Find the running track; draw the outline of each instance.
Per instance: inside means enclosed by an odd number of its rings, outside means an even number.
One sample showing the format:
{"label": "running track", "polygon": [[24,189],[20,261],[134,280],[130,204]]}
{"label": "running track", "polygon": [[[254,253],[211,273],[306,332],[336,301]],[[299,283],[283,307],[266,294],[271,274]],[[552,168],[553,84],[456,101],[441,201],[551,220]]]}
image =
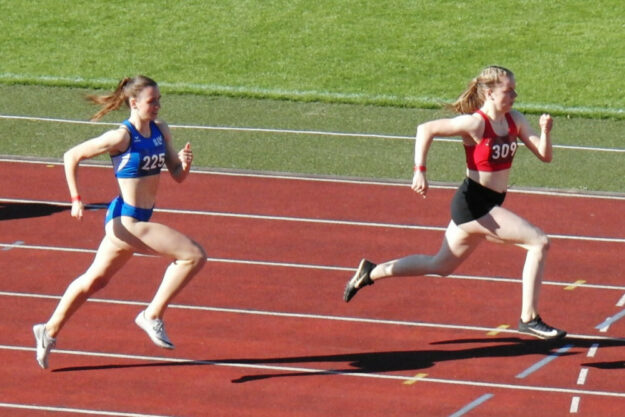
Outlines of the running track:
{"label": "running track", "polygon": [[151,297],[169,261],[137,255],[110,284],[76,314],[61,335],[46,372],[35,363],[31,326],[49,316],[68,283],[88,266],[102,236],[103,209],[98,209],[117,194],[110,168],[83,166],[80,178],[83,200],[94,207],[81,223],[71,219],[61,165],[0,161],[0,263],[2,270],[0,289],[0,415],[15,416],[272,416],[613,416],[625,414],[625,338],[625,274],[621,262],[625,246],[624,198],[510,192],[505,205],[542,227],[552,237],[541,301],[541,313],[547,321],[568,330],[571,336],[555,344],[520,336],[515,330],[520,306],[520,273],[525,252],[517,248],[485,243],[453,276],[410,278],[383,281],[363,290],[349,305],[342,301],[343,286],[362,256],[380,261],[412,253],[437,251],[448,219],[448,204],[454,189],[434,187],[426,200],[417,197],[406,185],[219,173],[194,173],[180,186],[163,175],[154,221],[164,222],[192,236],[206,248],[210,263],[176,299],[165,318],[176,351],[157,349],[133,323],[134,316]]}

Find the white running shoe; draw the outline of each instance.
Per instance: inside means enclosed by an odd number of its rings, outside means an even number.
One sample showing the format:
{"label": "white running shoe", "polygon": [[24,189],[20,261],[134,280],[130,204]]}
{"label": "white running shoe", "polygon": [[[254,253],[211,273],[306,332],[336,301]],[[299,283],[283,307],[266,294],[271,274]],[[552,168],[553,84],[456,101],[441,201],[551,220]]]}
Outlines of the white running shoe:
{"label": "white running shoe", "polygon": [[36,341],[36,358],[41,368],[46,369],[48,368],[48,356],[50,352],[56,343],[56,339],[48,336],[46,331],[45,324],[41,323],[33,326],[33,331]]}
{"label": "white running shoe", "polygon": [[135,321],[136,324],[147,333],[150,338],[157,346],[168,349],[175,349],[173,344],[168,337],[165,330],[163,321],[160,319],[148,319],[145,315],[145,311],[141,311],[136,318]]}

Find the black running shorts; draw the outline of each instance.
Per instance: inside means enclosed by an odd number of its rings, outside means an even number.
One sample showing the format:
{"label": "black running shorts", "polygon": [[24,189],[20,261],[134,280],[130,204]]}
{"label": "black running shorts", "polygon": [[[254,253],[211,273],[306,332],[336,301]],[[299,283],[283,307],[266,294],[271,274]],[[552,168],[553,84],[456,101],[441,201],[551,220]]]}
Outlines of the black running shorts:
{"label": "black running shorts", "polygon": [[501,206],[506,196],[506,192],[500,193],[485,187],[478,183],[467,177],[462,183],[455,194],[451,202],[451,217],[455,224],[458,225],[478,219],[488,213],[494,206]]}

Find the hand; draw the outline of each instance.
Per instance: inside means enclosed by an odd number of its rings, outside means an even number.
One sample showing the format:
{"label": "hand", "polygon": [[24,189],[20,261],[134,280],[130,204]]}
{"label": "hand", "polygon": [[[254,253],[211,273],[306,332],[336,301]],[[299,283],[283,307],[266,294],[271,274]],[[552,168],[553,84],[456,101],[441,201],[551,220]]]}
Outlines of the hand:
{"label": "hand", "polygon": [[193,153],[191,149],[191,145],[188,141],[185,146],[178,154],[178,156],[182,164],[183,168],[185,170],[189,168],[192,162],[193,158]]}
{"label": "hand", "polygon": [[84,215],[84,205],[81,200],[76,200],[72,202],[71,212],[71,216],[76,219],[80,221],[81,221]]}
{"label": "hand", "polygon": [[539,123],[542,132],[547,133],[551,131],[553,124],[553,120],[549,114],[543,114],[540,116]]}
{"label": "hand", "polygon": [[417,170],[414,174],[411,187],[413,190],[424,198],[425,198],[429,187],[428,182],[425,176],[425,173]]}

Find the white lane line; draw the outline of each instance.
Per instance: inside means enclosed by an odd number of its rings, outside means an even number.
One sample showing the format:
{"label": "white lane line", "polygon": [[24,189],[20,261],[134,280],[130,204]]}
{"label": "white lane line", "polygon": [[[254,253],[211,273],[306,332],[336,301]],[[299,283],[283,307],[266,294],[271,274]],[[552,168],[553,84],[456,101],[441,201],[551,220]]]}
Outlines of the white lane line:
{"label": "white lane line", "polygon": [[[390,229],[413,230],[419,230],[443,232],[446,230],[446,226],[432,226],[408,224],[360,221],[348,220],[326,219],[269,215],[194,210],[155,208],[154,212],[173,214],[198,215],[202,216],[273,221],[304,223],[328,225],[339,225],[357,227],[386,228]],[[555,234],[547,234],[552,239],[601,242],[610,243],[625,243],[625,238]],[[0,202],[17,203],[29,203],[46,204],[60,206],[70,206],[71,204],[66,202],[24,199],[0,198]],[[101,205],[87,204],[86,209],[104,209],[107,205]]]}
{"label": "white lane line", "polygon": [[[205,130],[216,131],[246,132],[301,135],[364,138],[402,140],[407,141],[414,141],[414,136],[379,134],[372,133],[324,131],[320,130],[302,130],[290,129],[268,128],[225,126],[193,125],[180,125],[172,124],[168,126],[173,129]],[[13,115],[0,115],[0,119],[20,120],[71,124],[117,126],[120,123],[100,122],[94,122],[79,120]],[[584,151],[599,152],[625,153],[625,149],[618,148],[596,147],[577,145],[571,145],[553,144],[553,148]],[[435,137],[434,140],[438,142],[461,143],[461,138]],[[521,142],[520,146],[525,146]]]}
{"label": "white lane line", "polygon": [[29,410],[36,411],[57,412],[104,416],[127,417],[171,417],[169,416],[139,413],[122,412],[114,411],[109,411],[60,407],[22,404],[8,403],[0,402],[0,408]]}
{"label": "white lane line", "polygon": [[625,294],[623,294],[623,295],[616,304],[617,307],[621,307],[625,306]]}
{"label": "white lane line", "polygon": [[26,242],[19,240],[18,240],[2,248],[3,251],[8,251],[19,246],[23,245]]}
{"label": "white lane line", "polygon": [[[215,312],[231,314],[238,314],[255,315],[272,317],[293,318],[347,322],[380,325],[415,327],[472,331],[483,333],[494,331],[504,333],[518,334],[517,330],[478,326],[436,323],[380,319],[361,317],[337,316],[302,313],[233,308],[171,304],[168,308],[196,311]],[[62,296],[39,294],[0,291],[0,296],[13,297],[59,300]],[[88,302],[118,305],[139,306],[147,306],[147,302],[108,299],[90,298]],[[616,342],[625,342],[625,338],[578,334],[569,334],[568,337],[575,339]]]}
{"label": "white lane line", "polygon": [[[311,269],[331,271],[352,272],[357,269],[353,267],[347,267],[323,265],[291,263],[275,261],[245,260],[238,259],[216,258],[207,257],[207,262],[227,263],[276,267]],[[21,245],[17,246],[10,244],[0,243],[0,248],[7,247],[29,250],[55,251],[77,253],[95,253],[96,249],[77,248],[37,245]],[[480,281],[512,283],[522,285],[522,280],[518,278],[507,278],[451,274],[447,276],[428,275],[426,276],[444,279],[459,279]],[[582,284],[577,288],[585,288],[615,290],[621,291],[625,290],[625,286],[621,286],[602,284]],[[543,281],[542,285],[563,286],[569,286],[570,282]],[[153,255],[135,254],[135,256],[146,257],[154,257]]]}
{"label": "white lane line", "polygon": [[589,358],[595,357],[596,354],[599,347],[599,344],[597,343],[593,343],[595,344],[592,344],[587,354],[587,357],[591,357]]}
{"label": "white lane line", "polygon": [[[301,174],[276,173],[253,171],[247,171],[217,170],[196,168],[191,171],[199,175],[226,176],[252,178],[259,178],[300,181],[320,182],[338,184],[347,184],[368,186],[397,187],[407,187],[411,184],[407,181],[376,180],[364,178],[347,178],[323,176],[308,176]],[[567,198],[578,198],[604,200],[625,200],[625,194],[619,193],[597,192],[573,192],[562,190],[533,189],[517,188],[512,187],[508,189],[508,193],[549,196]],[[63,165],[59,160],[51,160],[29,159],[18,157],[9,158],[0,156],[0,162],[47,165]],[[92,161],[81,162],[81,166],[95,168],[112,169],[111,164],[90,160]],[[430,188],[455,190],[459,186],[456,184],[430,184]]]}
{"label": "white lane line", "polygon": [[[414,375],[405,375],[374,373],[365,372],[356,370],[352,371],[320,369],[303,367],[268,365],[256,363],[198,360],[181,358],[123,354],[99,352],[68,350],[55,350],[53,354],[60,354],[104,358],[122,360],[131,360],[145,362],[154,362],[156,367],[159,363],[172,364],[217,366],[244,369],[265,370],[280,373],[289,372],[299,374],[324,375],[336,375],[394,381],[410,381],[414,380]],[[625,392],[599,391],[583,389],[548,386],[539,386],[503,383],[425,377],[420,379],[420,382],[428,382],[440,384],[515,390],[522,391],[556,393],[579,395],[589,395],[603,397],[625,398]],[[35,352],[35,348],[29,347],[6,345],[0,345],[0,350],[28,352]],[[57,372],[64,370],[60,368]]]}

